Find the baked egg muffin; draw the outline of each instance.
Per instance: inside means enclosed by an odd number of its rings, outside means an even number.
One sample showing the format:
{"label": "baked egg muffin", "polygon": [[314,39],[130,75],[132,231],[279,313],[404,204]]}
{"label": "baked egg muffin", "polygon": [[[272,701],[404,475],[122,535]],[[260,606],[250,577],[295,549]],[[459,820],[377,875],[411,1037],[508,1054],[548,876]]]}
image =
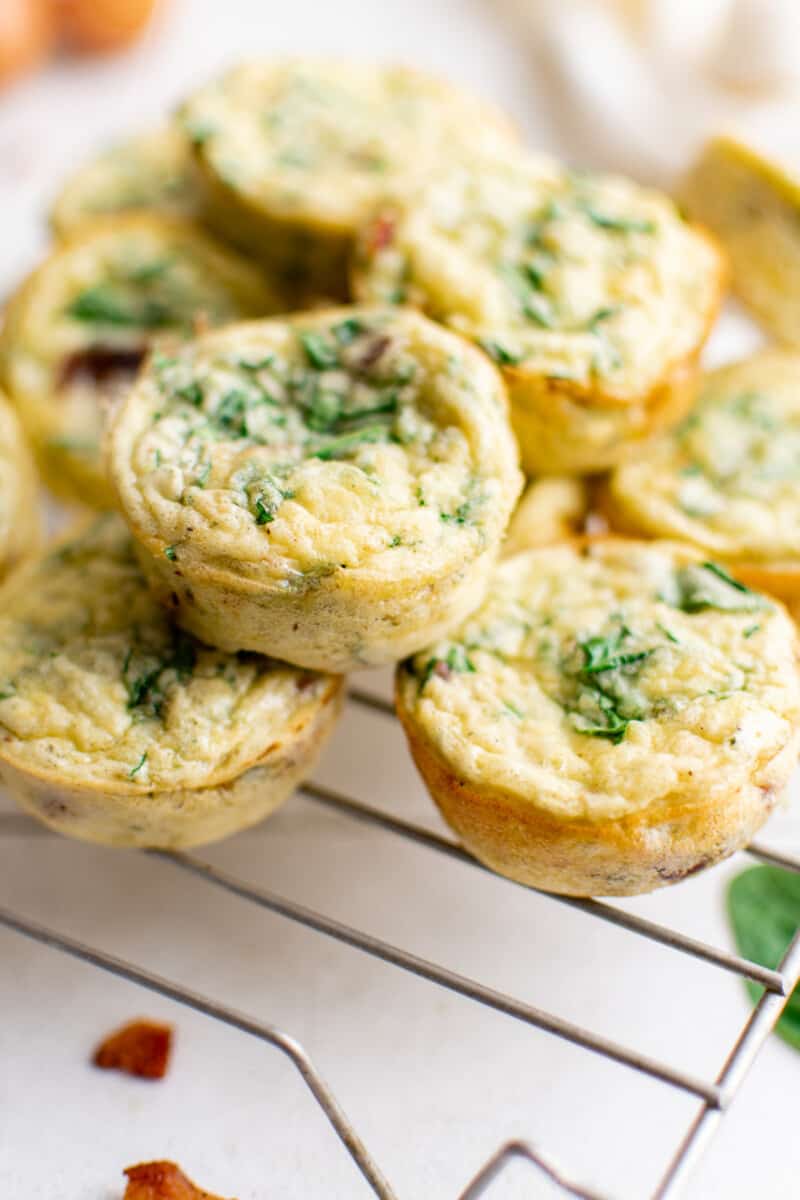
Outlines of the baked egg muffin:
{"label": "baked egg muffin", "polygon": [[0,780],[25,809],[49,826],[71,836],[117,846],[179,847],[213,841],[256,823],[273,811],[310,772],[322,745],[334,725],[342,694],[341,679],[297,669],[253,654],[229,654],[209,648],[175,627],[149,594],[124,523],[114,514],[104,514],[36,561],[23,566],[6,582],[0,595]]}
{"label": "baked egg muffin", "polygon": [[616,469],[608,479],[603,505],[612,527],[638,536],[680,538],[729,567],[741,580],[780,596],[788,603],[800,600],[800,356],[789,352],[767,351],[705,375],[695,406],[679,427],[655,440],[641,457]]}
{"label": "baked egg muffin", "polygon": [[567,476],[550,476],[534,480],[528,484],[512,516],[502,548],[502,557],[508,557],[523,550],[567,540],[582,532],[590,511],[590,485],[586,479]]}
{"label": "baked egg muffin", "polygon": [[394,661],[441,634],[479,604],[522,482],[501,379],[491,362],[470,344],[412,311],[342,308],[235,326],[207,334],[167,355],[155,353],[120,409],[109,438],[111,475],[152,585],[182,625],[207,642],[229,650],[258,650],[306,667],[339,671]]}
{"label": "baked egg muffin", "polygon": [[51,226],[57,237],[63,238],[74,232],[82,223],[104,216],[133,211],[154,211],[165,215],[191,217],[196,216],[198,196],[194,165],[185,136],[177,125],[166,125],[104,150],[93,159],[80,165],[64,184],[53,206],[50,217]]}
{"label": "baked egg muffin", "polygon": [[16,415],[0,393],[0,580],[4,577],[13,566],[25,556],[35,553],[41,536],[41,518],[38,502],[38,483],[32,457]]}
{"label": "baked egg muffin", "polygon": [[301,58],[250,62],[238,66],[196,92],[184,104],[178,116],[193,147],[205,195],[205,216],[220,233],[251,250],[297,285],[334,299],[347,299],[347,261],[356,232],[386,188],[403,191],[443,159],[518,140],[507,119],[493,107],[439,79],[403,67]]}
{"label": "baked egg muffin", "polygon": [[198,327],[282,310],[281,298],[253,267],[190,223],[158,216],[137,214],[97,220],[63,243],[34,272],[11,301],[0,341],[0,364],[7,389],[37,453],[46,483],[64,497],[107,508],[113,501],[100,451],[107,411],[129,387],[149,347],[158,339],[186,337]]}
{"label": "baked egg muffin", "polygon": [[523,468],[530,474],[589,473],[618,462],[641,439],[678,419],[688,406],[694,364],[718,309],[723,277],[720,255],[705,236],[685,223],[669,199],[622,179],[569,171],[550,159],[520,151],[444,169],[409,200],[381,205],[359,239],[353,267],[353,292],[361,302],[411,304],[478,343],[501,368],[509,389],[514,427],[521,446]]}
{"label": "baked egg muffin", "polygon": [[800,347],[800,294],[794,282],[800,272],[800,178],[753,147],[726,135],[710,140],[683,182],[679,194],[689,213],[715,233],[730,258],[733,288],[773,336],[795,347]]}
{"label": "baked egg muffin", "polygon": [[796,630],[782,605],[751,591],[720,566],[678,543],[602,539],[525,551],[497,566],[483,605],[446,638],[436,642],[397,668],[396,703],[415,761],[438,807],[468,850],[494,870],[526,885],[572,895],[625,895],[646,892],[690,875],[745,845],[765,821],[795,768],[800,740],[800,684]]}

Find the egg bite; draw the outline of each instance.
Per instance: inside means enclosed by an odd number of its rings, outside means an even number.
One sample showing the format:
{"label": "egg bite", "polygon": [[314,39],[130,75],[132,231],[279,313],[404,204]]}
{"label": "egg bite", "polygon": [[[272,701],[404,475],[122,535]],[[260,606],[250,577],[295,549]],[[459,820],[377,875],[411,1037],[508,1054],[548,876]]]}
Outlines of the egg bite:
{"label": "egg bite", "polygon": [[177,124],[167,124],[105,149],[88,161],[79,165],[62,186],[51,210],[50,225],[57,238],[63,239],[72,234],[82,224],[104,216],[141,211],[170,216],[191,218],[197,216],[198,194],[194,165],[187,140]]}
{"label": "egg bite", "polygon": [[137,214],[96,220],[55,249],[11,299],[0,341],[0,374],[36,452],[45,482],[60,496],[104,509],[113,501],[101,452],[101,441],[108,412],[129,387],[149,347],[156,341],[180,339],[209,324],[280,311],[284,306],[282,296],[269,286],[259,271],[188,222],[158,216]]}
{"label": "egg bite", "polygon": [[730,259],[733,290],[770,334],[790,347],[800,348],[800,296],[795,284],[800,268],[800,177],[778,160],[764,155],[753,146],[725,134],[709,140],[679,187],[680,200],[690,215],[714,233]]}
{"label": "egg bite", "polygon": [[612,528],[639,536],[681,539],[726,566],[747,584],[777,595],[791,607],[800,602],[800,355],[771,349],[706,374],[701,382],[695,407],[679,426],[654,441],[638,459],[618,467],[608,478],[599,500]]}
{"label": "egg bite", "polygon": [[352,287],[359,302],[410,304],[476,342],[500,366],[509,390],[514,428],[520,443],[523,468],[531,475],[592,473],[614,465],[653,432],[678,420],[688,406],[695,363],[718,309],[724,276],[721,256],[706,236],[684,222],[669,198],[622,179],[569,171],[551,159],[516,150],[491,158],[444,169],[410,198],[381,205],[361,233],[353,262]]}
{"label": "egg bite", "polygon": [[209,333],[168,356],[155,353],[119,411],[109,438],[111,476],[152,585],[180,624],[214,646],[265,652],[309,668],[338,671],[395,661],[441,633],[479,604],[522,482],[501,379],[492,364],[472,345],[416,313],[374,308],[342,308],[235,326]]}
{"label": "egg bite", "polygon": [[485,603],[452,633],[399,666],[396,681],[397,709],[418,768],[442,814],[471,853],[497,872],[539,889],[579,896],[637,894],[680,880],[746,846],[783,794],[800,748],[800,684],[797,633],[783,605],[754,592],[687,545],[610,538],[532,550],[508,558],[495,569]]}
{"label": "egg bite", "polygon": [[237,66],[188,98],[177,115],[192,145],[204,193],[205,216],[217,231],[257,255],[294,285],[334,299],[347,299],[347,262],[357,230],[386,188],[404,191],[440,161],[518,139],[508,120],[490,105],[440,79],[404,67],[310,58],[253,61]]}
{"label": "egg bite", "polygon": [[207,647],[174,626],[149,593],[125,525],[115,514],[103,514],[41,557],[15,571],[0,591],[0,780],[25,809],[52,829],[85,840],[118,846],[177,847],[211,842],[254,824],[272,812],[312,770],[321,747],[334,726],[342,696],[342,679],[297,669],[260,656],[230,654]]}

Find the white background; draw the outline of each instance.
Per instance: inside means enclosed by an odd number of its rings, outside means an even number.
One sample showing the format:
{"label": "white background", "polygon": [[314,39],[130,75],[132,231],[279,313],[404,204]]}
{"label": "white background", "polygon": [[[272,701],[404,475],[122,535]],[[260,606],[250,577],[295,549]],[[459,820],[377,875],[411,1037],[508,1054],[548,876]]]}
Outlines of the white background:
{"label": "white background", "polygon": [[[627,1200],[649,1194],[698,1106],[689,1098],[236,900],[145,855],[103,850],[31,833],[14,821],[9,800],[0,794],[0,903],[283,1027],[304,1043],[402,1200],[452,1200],[484,1160],[509,1136],[527,1137],[561,1160],[570,1173]],[[3,1200],[111,1200],[122,1195],[121,1167],[147,1158],[174,1157],[202,1187],[244,1200],[355,1200],[369,1193],[289,1062],[268,1047],[9,933],[0,933],[0,1195]],[[266,826],[203,852],[202,858],[711,1080],[748,1012],[742,984],[733,977],[478,872],[324,811],[298,796]],[[329,51],[403,59],[446,72],[507,106],[539,145],[549,141],[537,108],[528,52],[486,0],[290,0],[174,0],[143,44],[126,56],[99,64],[56,67],[0,97],[0,289],[8,290],[41,249],[45,205],[63,171],[103,140],[147,123],[219,65],[244,52]],[[688,1191],[690,1200],[796,1196],[800,1163],[797,1110],[800,1057],[772,1039]],[[413,820],[439,825],[390,719],[350,711],[317,777]],[[91,1070],[86,1061],[97,1038],[117,1023],[140,1014],[169,1018],[179,1029],[173,1068],[166,1082],[153,1085]],[[630,905],[636,911],[726,947],[731,944],[724,911],[725,881],[748,861],[741,855],[732,864]],[[556,1192],[521,1163],[491,1189],[492,1200],[527,1200]],[[774,819],[765,836],[774,844],[800,850],[800,822],[790,814]],[[715,344],[717,357],[741,351],[753,334],[730,318]]]}

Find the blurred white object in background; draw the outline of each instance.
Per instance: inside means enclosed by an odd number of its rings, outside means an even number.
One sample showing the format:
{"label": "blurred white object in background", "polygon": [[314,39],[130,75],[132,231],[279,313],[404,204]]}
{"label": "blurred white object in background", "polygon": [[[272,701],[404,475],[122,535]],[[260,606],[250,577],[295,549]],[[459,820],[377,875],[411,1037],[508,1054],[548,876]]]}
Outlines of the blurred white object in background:
{"label": "blurred white object in background", "polygon": [[558,141],[566,154],[587,165],[618,170],[648,181],[667,184],[685,168],[707,136],[724,128],[775,142],[793,134],[800,95],[800,3],[793,0],[596,0],[500,0],[527,35],[535,55],[537,79]]}

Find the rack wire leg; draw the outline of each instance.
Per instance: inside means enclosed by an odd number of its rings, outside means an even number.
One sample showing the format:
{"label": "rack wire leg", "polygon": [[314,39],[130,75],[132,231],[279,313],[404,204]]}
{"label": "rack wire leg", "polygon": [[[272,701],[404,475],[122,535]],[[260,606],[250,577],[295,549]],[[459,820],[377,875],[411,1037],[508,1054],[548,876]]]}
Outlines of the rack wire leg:
{"label": "rack wire leg", "polygon": [[0,925],[51,948],[157,993],[269,1044],[282,1051],[296,1067],[364,1178],[379,1200],[397,1200],[397,1196],[367,1151],[332,1092],[319,1073],[302,1045],[289,1035],[270,1025],[258,1021],[128,962],[94,949],[0,907]]}
{"label": "rack wire leg", "polygon": [[717,1080],[722,1096],[721,1106],[714,1110],[706,1104],[701,1109],[671,1162],[654,1195],[653,1200],[674,1200],[687,1185],[690,1175],[716,1132],[723,1115],[730,1105],[768,1037],[778,1020],[800,978],[800,930],[797,931],[778,968],[786,981],[786,992],[784,996],[765,991],[751,1013]]}

